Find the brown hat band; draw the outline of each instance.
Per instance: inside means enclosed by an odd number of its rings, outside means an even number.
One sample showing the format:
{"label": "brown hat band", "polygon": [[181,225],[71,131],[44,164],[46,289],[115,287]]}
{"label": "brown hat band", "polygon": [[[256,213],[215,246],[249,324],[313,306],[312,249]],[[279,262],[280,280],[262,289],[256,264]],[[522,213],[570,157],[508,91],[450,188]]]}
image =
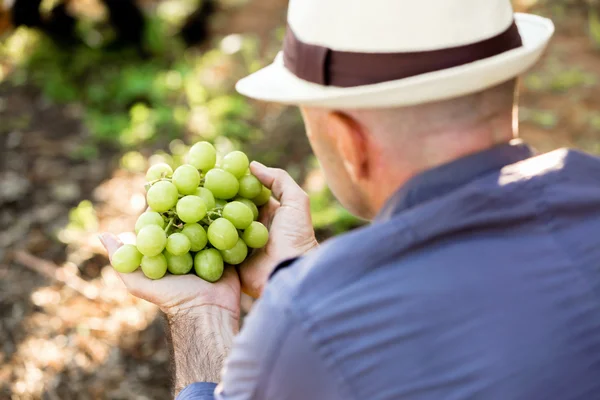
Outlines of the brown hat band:
{"label": "brown hat band", "polygon": [[522,46],[522,40],[515,22],[507,30],[497,36],[472,44],[445,49],[420,52],[390,53],[365,53],[338,51],[316,45],[307,44],[300,41],[289,26],[284,41],[283,51],[284,55],[284,65],[288,70],[301,79],[324,86],[353,87],[397,80],[427,73],[459,66],[494,56]]}

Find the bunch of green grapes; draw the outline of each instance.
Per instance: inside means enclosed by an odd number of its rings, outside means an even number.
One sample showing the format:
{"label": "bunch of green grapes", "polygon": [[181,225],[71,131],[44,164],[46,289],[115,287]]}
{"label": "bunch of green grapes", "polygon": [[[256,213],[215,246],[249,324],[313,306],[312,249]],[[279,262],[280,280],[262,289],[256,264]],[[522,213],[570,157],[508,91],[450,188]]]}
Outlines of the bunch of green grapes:
{"label": "bunch of green grapes", "polygon": [[224,264],[239,265],[247,258],[250,249],[259,249],[267,244],[269,237],[267,228],[258,221],[259,207],[265,205],[271,197],[271,191],[262,185],[258,179],[250,173],[248,157],[242,152],[236,151],[227,154],[217,167],[217,152],[209,142],[201,142],[192,146],[187,156],[187,163],[174,170],[165,163],[152,166],[146,173],[148,210],[140,216],[135,225],[136,245],[124,245],[115,252],[112,261],[113,267],[120,273],[132,273],[140,267],[149,279],[160,279],[168,273],[175,275],[189,274],[192,269],[201,278],[210,282],[217,282],[223,274]]}

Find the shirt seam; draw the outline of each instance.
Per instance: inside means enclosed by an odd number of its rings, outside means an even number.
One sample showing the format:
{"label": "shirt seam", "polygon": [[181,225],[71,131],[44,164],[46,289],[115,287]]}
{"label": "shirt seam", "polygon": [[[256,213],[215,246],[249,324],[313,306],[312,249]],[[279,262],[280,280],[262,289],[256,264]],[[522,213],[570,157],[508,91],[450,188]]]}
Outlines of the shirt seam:
{"label": "shirt seam", "polygon": [[[560,241],[556,236],[552,225],[555,223],[555,217],[550,210],[549,203],[545,200],[544,196],[540,196],[536,202],[536,208],[542,217],[542,222],[548,235],[555,244],[557,249],[564,255],[580,281],[587,282],[586,275],[579,267],[576,258]],[[547,195],[547,185],[543,182],[539,182],[538,187],[541,193]],[[553,178],[552,183],[557,184],[566,178],[556,173]],[[589,290],[600,295],[600,291],[592,287],[588,287]],[[596,299],[590,297],[590,299],[596,306],[600,307],[600,305]]]}
{"label": "shirt seam", "polygon": [[[402,214],[395,214],[393,221],[389,220],[381,223],[382,224],[390,225],[396,227],[390,232],[386,232],[390,237],[392,234],[399,235],[406,235],[407,242],[402,246],[399,254],[407,254],[411,252],[418,240],[418,237],[407,216]],[[384,266],[387,255],[382,255],[382,253],[376,253],[369,261],[378,266]],[[359,280],[363,273],[362,271],[356,271],[356,273],[352,274],[347,273],[346,276],[352,277]],[[318,308],[322,306],[322,301],[317,301],[311,304],[311,307]],[[297,296],[297,287],[291,290],[295,291],[292,297]],[[338,242],[335,247],[342,247]],[[304,320],[308,319],[308,315],[306,315]],[[342,262],[339,260],[335,260],[337,263]],[[343,261],[349,261],[344,258]],[[374,262],[380,260],[381,258],[381,262]],[[295,266],[294,264],[291,268]]]}
{"label": "shirt seam", "polygon": [[350,386],[341,371],[332,364],[328,362],[322,353],[318,348],[319,346],[312,340],[312,336],[308,327],[302,321],[308,321],[308,315],[297,315],[302,313],[300,310],[292,310],[291,308],[287,307],[290,313],[294,316],[294,321],[302,330],[303,335],[313,351],[336,379],[339,385],[340,393],[344,399],[356,399]]}
{"label": "shirt seam", "polygon": [[[320,350],[320,346],[314,340],[311,327],[307,324],[311,322],[318,327],[319,323],[311,319],[308,313],[300,309],[292,309],[288,304],[285,307],[289,313],[293,315],[293,321],[301,328],[306,339],[315,353],[331,373],[333,377],[337,379],[340,392],[344,399],[358,399],[354,394],[358,392],[351,389],[353,389],[342,370],[339,367],[340,363],[335,360],[335,356],[332,356],[333,361],[329,363],[329,357],[326,356],[332,352],[324,352]],[[413,227],[412,227],[403,212],[393,216],[394,225],[402,225],[397,230],[398,234],[403,233],[407,235],[407,244],[403,252],[409,251],[414,244],[416,239],[416,235]],[[290,298],[294,304],[298,292],[292,288]],[[379,222],[383,224],[390,224],[391,220]],[[313,305],[318,305],[321,303],[317,303]]]}
{"label": "shirt seam", "polygon": [[[287,323],[283,324],[283,330],[270,345],[274,350],[268,353],[264,366],[259,366],[260,371],[258,377],[262,376],[263,373],[271,370],[281,355],[281,345],[288,337],[292,327],[289,313],[286,317],[287,306],[279,309],[283,312]],[[271,375],[269,372],[267,379],[259,379],[258,383],[251,392],[251,398],[255,398],[258,393],[262,392],[266,394],[266,390],[270,384]]]}

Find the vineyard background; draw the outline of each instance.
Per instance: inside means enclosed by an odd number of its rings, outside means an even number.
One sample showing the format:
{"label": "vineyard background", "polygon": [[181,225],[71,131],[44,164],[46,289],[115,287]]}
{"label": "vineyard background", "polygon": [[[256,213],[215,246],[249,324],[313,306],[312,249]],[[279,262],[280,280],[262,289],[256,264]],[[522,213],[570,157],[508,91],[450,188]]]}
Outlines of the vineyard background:
{"label": "vineyard background", "polygon": [[[0,102],[0,399],[163,399],[169,396],[168,356],[160,314],[155,307],[128,295],[111,269],[97,239],[98,232],[130,232],[138,215],[145,208],[142,171],[158,158],[177,163],[189,144],[199,140],[211,140],[223,151],[239,148],[261,162],[287,169],[310,194],[314,223],[321,240],[362,224],[337,205],[327,188],[305,138],[299,113],[293,108],[247,101],[232,90],[237,79],[269,62],[278,50],[282,39],[287,4],[286,0],[221,0],[211,20],[208,39],[200,45],[188,47],[175,34],[185,18],[199,6],[200,0],[139,0],[148,21],[143,37],[148,54],[142,56],[132,49],[107,49],[102,42],[113,35],[106,23],[106,12],[93,0],[73,0],[78,17],[77,32],[83,44],[56,43],[38,30],[23,28],[13,30],[0,23]],[[515,0],[515,8],[551,17],[557,25],[557,33],[544,60],[521,81],[521,135],[541,152],[565,146],[600,154],[600,4],[592,0]]]}

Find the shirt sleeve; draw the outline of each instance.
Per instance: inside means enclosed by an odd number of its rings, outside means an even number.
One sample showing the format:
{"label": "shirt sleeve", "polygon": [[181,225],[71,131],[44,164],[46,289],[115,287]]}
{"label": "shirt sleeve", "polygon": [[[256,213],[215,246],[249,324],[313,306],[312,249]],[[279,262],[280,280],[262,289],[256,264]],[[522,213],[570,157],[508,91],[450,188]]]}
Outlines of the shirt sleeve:
{"label": "shirt sleeve", "polygon": [[206,382],[199,382],[188,386],[183,390],[180,393],[175,400],[214,400],[214,392],[217,385],[218,384]]}
{"label": "shirt sleeve", "polygon": [[270,284],[246,320],[243,328],[238,336],[226,365],[221,383],[215,391],[215,399],[220,400],[301,400],[321,398],[334,400],[342,398],[338,392],[336,381],[305,333],[296,322],[290,309],[286,306],[286,302],[277,292],[278,288]]}

